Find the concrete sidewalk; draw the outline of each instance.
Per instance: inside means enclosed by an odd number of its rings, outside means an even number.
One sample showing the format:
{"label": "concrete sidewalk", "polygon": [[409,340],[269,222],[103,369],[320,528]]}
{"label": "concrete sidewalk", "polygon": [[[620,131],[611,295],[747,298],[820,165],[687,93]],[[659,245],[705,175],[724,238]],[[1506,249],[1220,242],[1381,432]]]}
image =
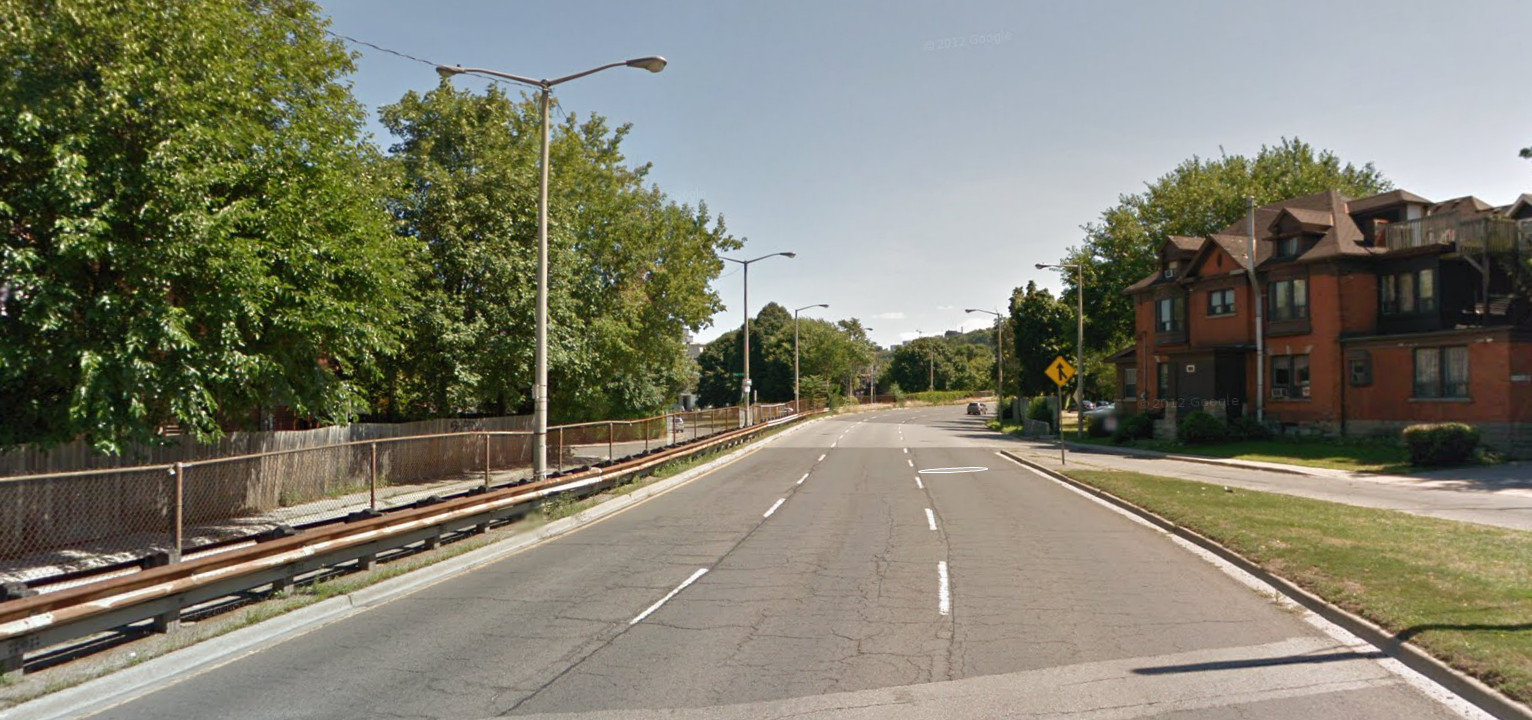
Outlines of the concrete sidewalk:
{"label": "concrete sidewalk", "polygon": [[1083,445],[1067,453],[1067,466],[1061,465],[1058,446],[1052,442],[1023,439],[995,434],[995,439],[1012,451],[1052,468],[1124,470],[1305,497],[1360,506],[1398,510],[1414,514],[1532,531],[1532,465],[1525,463],[1448,469],[1413,475],[1380,475],[1261,462],[1169,455],[1162,453]]}

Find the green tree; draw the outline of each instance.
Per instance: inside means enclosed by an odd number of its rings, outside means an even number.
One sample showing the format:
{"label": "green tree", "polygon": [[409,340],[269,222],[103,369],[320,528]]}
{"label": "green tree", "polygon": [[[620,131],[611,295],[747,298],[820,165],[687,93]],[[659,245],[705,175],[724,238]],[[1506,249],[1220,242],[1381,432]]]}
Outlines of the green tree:
{"label": "green tree", "polygon": [[[872,346],[858,319],[833,321],[799,316],[800,387],[803,398],[828,398],[829,394],[844,395],[862,370],[870,365]],[[777,303],[768,303],[751,322],[751,377],[759,402],[789,402],[793,396],[793,320],[790,312]],[[699,358],[699,402],[715,406],[737,404],[740,396],[740,378],[734,374],[741,372],[743,350],[740,330],[730,330],[708,344]]]}
{"label": "green tree", "polygon": [[[1299,139],[1284,139],[1276,146],[1263,146],[1254,158],[1238,155],[1209,159],[1193,157],[1153,182],[1142,193],[1121,196],[1117,204],[1103,211],[1098,221],[1086,225],[1084,245],[1070,249],[1060,263],[1085,265],[1087,355],[1112,353],[1132,341],[1134,317],[1131,301],[1122,290],[1156,270],[1158,248],[1172,235],[1201,236],[1217,232],[1246,214],[1246,197],[1254,197],[1258,205],[1332,189],[1351,197],[1361,197],[1389,190],[1393,185],[1370,163],[1360,166],[1344,163],[1330,151],[1318,151]],[[1071,308],[1075,306],[1076,278],[1072,271],[1064,275],[1063,301]]]}
{"label": "green tree", "polygon": [[[423,242],[431,257],[416,280],[417,305],[411,319],[411,340],[380,390],[393,414],[405,416],[524,411],[530,407],[533,352],[540,114],[533,100],[513,100],[494,86],[483,94],[457,90],[445,82],[425,95],[410,92],[398,103],[383,109],[383,122],[400,141],[391,148],[403,182],[393,204],[402,232]],[[685,354],[685,331],[698,329],[722,306],[708,285],[723,267],[716,253],[739,245],[705,209],[677,205],[645,181],[650,166],[630,166],[620,147],[629,127],[609,129],[604,118],[571,116],[554,131],[551,154],[549,348],[551,416],[565,421],[639,414],[661,410],[689,381],[694,366]]]}
{"label": "green tree", "polygon": [[1009,322],[1014,334],[1014,343],[1012,355],[1015,360],[1016,376],[1014,383],[1007,382],[1024,397],[1055,393],[1058,387],[1044,372],[1057,356],[1074,357],[1076,325],[1072,308],[1053,296],[1049,290],[1038,288],[1035,282],[1029,282],[1026,286],[1013,291]]}
{"label": "green tree", "polygon": [[396,346],[413,242],[392,232],[382,202],[384,183],[374,150],[360,138],[364,113],[343,80],[353,63],[343,46],[327,37],[316,6],[306,0],[207,0],[187,4],[133,0],[0,0],[0,197],[0,223],[7,227],[0,253],[0,445],[86,438],[105,451],[153,438],[157,427],[174,423],[203,440],[255,423],[260,409],[283,405],[318,419],[343,421],[364,407],[355,382]]}
{"label": "green tree", "polygon": [[879,379],[879,386],[890,387],[896,383],[907,392],[920,392],[934,389],[939,390],[972,389],[962,385],[970,380],[965,373],[955,344],[942,337],[921,337],[905,343],[894,350],[893,355]]}

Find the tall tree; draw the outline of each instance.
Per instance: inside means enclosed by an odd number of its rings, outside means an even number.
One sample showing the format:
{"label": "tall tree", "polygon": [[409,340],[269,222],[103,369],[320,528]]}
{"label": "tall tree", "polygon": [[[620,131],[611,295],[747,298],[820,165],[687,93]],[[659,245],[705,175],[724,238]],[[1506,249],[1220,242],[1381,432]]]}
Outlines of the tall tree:
{"label": "tall tree", "polygon": [[1074,315],[1069,306],[1053,296],[1049,290],[1038,288],[1035,282],[1030,282],[1023,288],[1017,288],[1012,295],[1009,323],[1014,334],[1013,356],[1015,360],[1016,376],[1014,383],[1007,383],[1025,397],[1054,393],[1058,387],[1044,373],[1057,356],[1074,357],[1075,329]]}
{"label": "tall tree", "polygon": [[[1300,139],[1284,139],[1276,146],[1263,146],[1253,158],[1239,155],[1209,159],[1193,157],[1150,184],[1141,193],[1120,196],[1118,204],[1103,211],[1098,221],[1085,225],[1085,243],[1070,250],[1060,262],[1085,264],[1087,355],[1106,355],[1129,343],[1133,330],[1133,308],[1123,289],[1155,270],[1159,246],[1171,235],[1201,236],[1217,232],[1245,214],[1247,196],[1262,204],[1331,189],[1356,198],[1389,190],[1393,185],[1370,163],[1359,166],[1343,162],[1329,150],[1318,151]],[[1072,271],[1063,277],[1065,288],[1062,299],[1070,307],[1075,307],[1076,277]]]}
{"label": "tall tree", "polygon": [[[382,112],[385,125],[401,140],[391,148],[404,182],[393,204],[403,232],[424,242],[431,258],[417,279],[417,297],[409,348],[391,368],[384,392],[396,414],[409,416],[525,410],[530,404],[533,352],[540,112],[533,101],[511,99],[494,86],[481,95],[444,84],[423,95],[412,92]],[[611,128],[597,115],[583,121],[572,115],[554,131],[550,196],[550,395],[553,417],[574,420],[652,412],[668,404],[689,380],[692,364],[685,354],[685,331],[698,329],[722,305],[707,284],[723,267],[716,254],[739,245],[705,209],[677,205],[645,181],[650,167],[630,165],[620,148],[628,127]]]}
{"label": "tall tree", "polygon": [[0,9],[0,225],[6,229],[0,251],[0,445],[86,438],[105,451],[152,438],[157,427],[173,423],[204,440],[255,422],[258,409],[281,405],[320,419],[344,420],[363,407],[354,380],[371,372],[380,354],[395,350],[413,243],[390,230],[375,153],[359,134],[364,114],[343,80],[353,61],[341,44],[327,37],[316,6],[307,0],[208,0],[190,3],[125,0],[2,0]]}

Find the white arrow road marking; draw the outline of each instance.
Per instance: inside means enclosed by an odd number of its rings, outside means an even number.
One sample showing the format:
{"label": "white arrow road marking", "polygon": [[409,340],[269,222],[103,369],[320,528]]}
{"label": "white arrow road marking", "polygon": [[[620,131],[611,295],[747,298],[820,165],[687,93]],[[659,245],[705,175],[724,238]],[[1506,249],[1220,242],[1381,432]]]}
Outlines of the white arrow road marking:
{"label": "white arrow road marking", "polygon": [[636,624],[651,614],[658,609],[666,602],[671,599],[680,592],[708,572],[707,568],[700,568],[686,580],[673,590],[640,614],[630,621],[630,625]]}

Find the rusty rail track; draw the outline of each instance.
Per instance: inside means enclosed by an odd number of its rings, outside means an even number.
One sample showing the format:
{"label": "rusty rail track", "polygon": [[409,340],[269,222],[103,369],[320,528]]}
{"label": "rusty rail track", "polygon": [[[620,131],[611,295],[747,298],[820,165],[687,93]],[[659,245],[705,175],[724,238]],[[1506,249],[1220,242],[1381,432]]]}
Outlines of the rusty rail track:
{"label": "rusty rail track", "polygon": [[744,442],[783,424],[818,414],[807,413],[707,437],[603,467],[594,467],[535,482],[469,490],[464,495],[373,513],[358,513],[345,522],[326,524],[262,539],[256,543],[59,590],[0,603],[0,673],[19,673],[29,652],[149,620],[164,632],[174,628],[183,610],[265,586],[283,584],[315,571],[354,562],[369,566],[379,553],[420,544],[433,548],[444,536],[517,518],[529,512],[537,501],[556,495],[588,496],[613,486],[621,479],[678,459]]}

